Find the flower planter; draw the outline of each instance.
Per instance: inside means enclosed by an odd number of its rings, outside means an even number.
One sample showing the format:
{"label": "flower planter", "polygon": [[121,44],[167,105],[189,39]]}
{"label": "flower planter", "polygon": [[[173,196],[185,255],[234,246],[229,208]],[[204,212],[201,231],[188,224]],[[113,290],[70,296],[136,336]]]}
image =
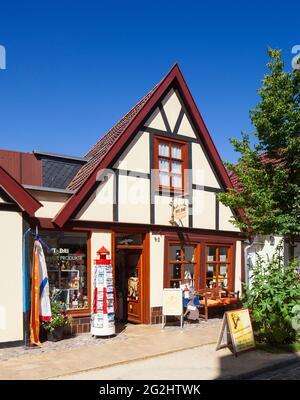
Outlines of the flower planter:
{"label": "flower planter", "polygon": [[47,332],[47,340],[53,342],[59,341],[63,339],[64,333],[64,327],[62,326],[55,328],[53,332]]}

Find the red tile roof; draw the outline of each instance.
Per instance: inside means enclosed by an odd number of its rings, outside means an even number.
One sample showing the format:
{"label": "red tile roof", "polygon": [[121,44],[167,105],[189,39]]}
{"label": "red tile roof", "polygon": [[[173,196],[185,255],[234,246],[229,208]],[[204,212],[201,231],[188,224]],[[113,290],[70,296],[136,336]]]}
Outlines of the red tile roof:
{"label": "red tile roof", "polygon": [[143,98],[124,116],[119,120],[117,124],[106,133],[93,147],[84,157],[86,158],[90,158],[88,162],[81,168],[72,180],[68,186],[68,189],[76,190],[83,184],[93,171],[97,167],[99,163],[109,151],[122,134],[127,128],[134,119],[135,117],[145,105],[159,86],[161,82],[160,82]]}

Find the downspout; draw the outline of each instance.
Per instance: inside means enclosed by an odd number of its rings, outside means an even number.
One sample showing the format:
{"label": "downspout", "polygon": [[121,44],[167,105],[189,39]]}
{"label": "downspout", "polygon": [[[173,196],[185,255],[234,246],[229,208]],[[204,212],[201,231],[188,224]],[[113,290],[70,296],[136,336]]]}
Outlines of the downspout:
{"label": "downspout", "polygon": [[244,257],[245,275],[245,280],[246,286],[249,286],[249,270],[248,255],[248,251],[253,245],[253,243],[249,243],[244,249]]}

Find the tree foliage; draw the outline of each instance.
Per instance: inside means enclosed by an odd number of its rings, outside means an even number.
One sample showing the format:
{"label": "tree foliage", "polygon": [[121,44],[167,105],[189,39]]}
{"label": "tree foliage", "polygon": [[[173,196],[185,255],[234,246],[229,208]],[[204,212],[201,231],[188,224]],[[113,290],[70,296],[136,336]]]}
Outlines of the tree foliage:
{"label": "tree foliage", "polygon": [[259,256],[255,265],[250,269],[251,279],[251,289],[246,289],[246,293],[244,301],[244,306],[250,309],[252,318],[253,328],[259,340],[271,343],[292,343],[296,340],[300,330],[295,325],[300,315],[295,315],[300,302],[300,285],[299,276],[296,271],[297,261],[290,262],[288,265],[284,265],[283,258],[283,244],[281,243],[277,248],[275,253],[271,259],[267,258],[266,260]]}
{"label": "tree foliage", "polygon": [[254,110],[250,111],[250,117],[255,130],[253,134],[258,144],[251,145],[250,135],[242,133],[242,140],[231,139],[234,149],[241,154],[237,164],[226,163],[227,168],[236,174],[240,186],[218,195],[220,201],[227,206],[237,209],[242,209],[244,213],[243,219],[236,218],[232,221],[236,226],[256,234],[279,234],[292,239],[300,234],[300,91],[300,70],[285,72],[280,50],[268,49],[270,61],[267,65],[269,72],[262,81],[262,87],[258,91],[261,99]]}

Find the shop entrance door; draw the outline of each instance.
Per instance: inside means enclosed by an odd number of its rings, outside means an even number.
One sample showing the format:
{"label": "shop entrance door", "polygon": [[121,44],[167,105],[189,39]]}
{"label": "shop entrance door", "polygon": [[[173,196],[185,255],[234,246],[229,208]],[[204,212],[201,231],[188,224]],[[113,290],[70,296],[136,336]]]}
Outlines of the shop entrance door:
{"label": "shop entrance door", "polygon": [[142,249],[121,249],[123,250],[116,249],[116,268],[115,272],[116,276],[117,302],[117,316],[119,320],[126,322],[141,323],[142,319],[141,311],[142,287],[141,277],[142,277]]}

